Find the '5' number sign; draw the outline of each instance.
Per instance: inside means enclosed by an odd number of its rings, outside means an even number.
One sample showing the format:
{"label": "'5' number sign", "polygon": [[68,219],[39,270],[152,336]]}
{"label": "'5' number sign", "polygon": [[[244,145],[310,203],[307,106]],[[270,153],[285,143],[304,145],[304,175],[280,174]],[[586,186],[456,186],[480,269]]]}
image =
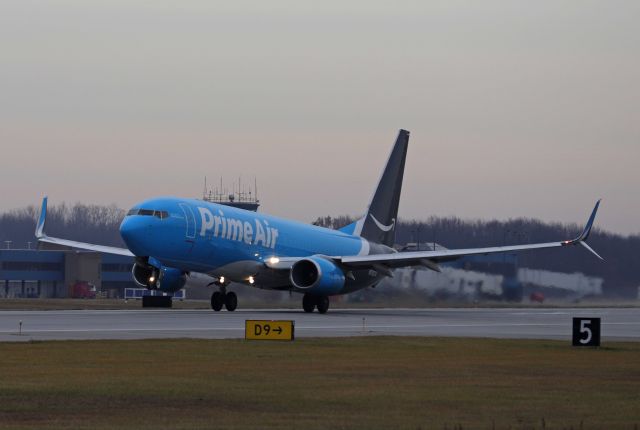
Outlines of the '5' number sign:
{"label": "'5' number sign", "polygon": [[572,346],[600,346],[600,328],[601,324],[600,318],[573,318],[573,327]]}

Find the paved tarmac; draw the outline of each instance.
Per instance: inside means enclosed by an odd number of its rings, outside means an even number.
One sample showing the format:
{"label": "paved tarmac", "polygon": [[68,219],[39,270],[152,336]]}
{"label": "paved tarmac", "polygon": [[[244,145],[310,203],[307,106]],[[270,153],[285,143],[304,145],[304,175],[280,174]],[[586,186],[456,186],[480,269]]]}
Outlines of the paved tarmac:
{"label": "paved tarmac", "polygon": [[[602,340],[640,341],[640,308],[565,309],[517,309],[457,308],[449,309],[333,309],[324,315],[309,314],[296,310],[239,310],[235,312],[215,312],[208,310],[145,309],[135,310],[76,310],[54,311],[0,311],[0,341],[58,340],[67,339],[132,339],[155,338],[197,338],[214,339],[243,337],[245,319],[270,319],[295,320],[295,337],[326,337],[388,335],[552,339],[571,340],[572,317],[602,317]],[[22,334],[18,327],[22,320]]]}

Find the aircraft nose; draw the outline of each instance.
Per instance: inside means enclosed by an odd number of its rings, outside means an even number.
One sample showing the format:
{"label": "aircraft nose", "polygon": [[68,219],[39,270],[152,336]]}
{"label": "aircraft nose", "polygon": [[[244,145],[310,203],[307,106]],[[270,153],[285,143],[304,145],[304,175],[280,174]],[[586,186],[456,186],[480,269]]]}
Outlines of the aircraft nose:
{"label": "aircraft nose", "polygon": [[131,218],[128,217],[122,220],[119,231],[121,236],[124,241],[128,243],[134,237],[136,228],[135,230],[133,223],[131,222]]}
{"label": "aircraft nose", "polygon": [[135,219],[135,217],[125,217],[120,226],[120,235],[127,246],[134,254],[138,255],[142,251],[141,247],[143,246],[144,237],[144,233],[147,229],[145,225],[139,219]]}

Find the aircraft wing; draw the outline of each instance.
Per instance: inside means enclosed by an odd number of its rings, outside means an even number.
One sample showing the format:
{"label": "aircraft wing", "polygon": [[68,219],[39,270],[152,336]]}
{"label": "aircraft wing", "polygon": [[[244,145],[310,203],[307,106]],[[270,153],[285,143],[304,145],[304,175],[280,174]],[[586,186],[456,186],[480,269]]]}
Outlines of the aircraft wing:
{"label": "aircraft wing", "polygon": [[39,219],[36,226],[35,235],[39,242],[49,243],[74,248],[104,253],[135,257],[133,253],[127,249],[123,248],[93,244],[81,242],[58,238],[50,237],[45,234],[44,229],[46,220],[47,202],[47,197],[43,197],[42,206]]}
{"label": "aircraft wing", "polygon": [[591,231],[600,202],[598,200],[582,233],[576,239],[554,242],[509,246],[447,250],[407,252],[361,256],[351,256],[337,257],[336,261],[350,267],[357,267],[362,266],[367,267],[379,265],[393,268],[416,265],[422,265],[435,270],[439,270],[437,264],[466,256],[477,255],[486,255],[496,253],[512,252],[560,247],[580,244],[602,260],[602,259],[586,242]]}
{"label": "aircraft wing", "polygon": [[[390,274],[390,269],[408,266],[414,266],[421,265],[436,271],[440,271],[438,263],[455,260],[464,256],[485,255],[496,253],[514,252],[567,246],[580,244],[602,260],[601,256],[596,253],[586,242],[591,231],[600,202],[598,200],[582,233],[576,239],[554,242],[520,245],[462,249],[408,252],[403,252],[357,256],[338,256],[328,257],[346,268],[370,268]],[[267,261],[267,266],[274,269],[281,269],[290,268],[298,260],[305,257],[289,258],[285,257],[273,262]]]}

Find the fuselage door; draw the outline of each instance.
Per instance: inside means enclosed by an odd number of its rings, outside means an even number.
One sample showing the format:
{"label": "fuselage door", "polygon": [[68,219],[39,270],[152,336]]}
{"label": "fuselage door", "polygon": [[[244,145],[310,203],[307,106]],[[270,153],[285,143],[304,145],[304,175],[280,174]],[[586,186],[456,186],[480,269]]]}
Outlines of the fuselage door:
{"label": "fuselage door", "polygon": [[196,226],[195,217],[193,212],[190,206],[184,203],[178,203],[185,216],[186,224],[186,239],[195,239],[196,230]]}

